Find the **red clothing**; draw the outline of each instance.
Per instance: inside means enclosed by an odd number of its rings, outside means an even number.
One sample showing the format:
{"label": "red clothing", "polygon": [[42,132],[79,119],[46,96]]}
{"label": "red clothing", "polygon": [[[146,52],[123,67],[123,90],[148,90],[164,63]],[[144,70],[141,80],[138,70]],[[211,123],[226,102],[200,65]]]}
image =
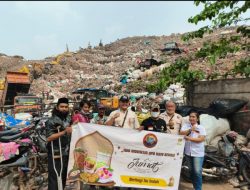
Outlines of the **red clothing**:
{"label": "red clothing", "polygon": [[78,114],[74,114],[72,118],[72,121],[75,122],[76,121],[86,123],[90,123],[90,119],[81,113],[76,113]]}

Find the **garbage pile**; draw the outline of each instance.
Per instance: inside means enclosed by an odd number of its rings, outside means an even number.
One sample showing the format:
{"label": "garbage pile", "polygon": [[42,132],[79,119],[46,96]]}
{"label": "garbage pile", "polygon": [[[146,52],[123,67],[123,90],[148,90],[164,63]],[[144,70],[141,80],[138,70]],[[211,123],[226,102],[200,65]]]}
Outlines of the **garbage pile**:
{"label": "garbage pile", "polygon": [[[188,116],[190,112],[190,111],[195,110],[199,112],[200,114],[200,123],[205,127],[207,135],[206,138],[206,143],[207,145],[211,145],[215,147],[218,147],[218,142],[222,137],[225,134],[232,130],[235,130],[236,126],[232,126],[232,122],[231,119],[234,114],[241,110],[246,106],[248,102],[244,100],[236,99],[221,99],[221,98],[213,101],[208,108],[204,108],[189,106],[179,106],[177,109],[177,113],[181,114],[184,118],[184,123],[189,122],[188,120]],[[246,133],[242,133],[237,135],[237,139],[236,143],[244,145],[247,145],[248,140],[247,137]],[[236,124],[240,126],[240,123]]]}
{"label": "garbage pile", "polygon": [[[205,36],[203,39],[195,39],[185,44],[181,39],[181,34],[172,34],[169,36],[138,36],[125,38],[103,46],[90,47],[85,49],[81,48],[75,52],[66,52],[54,57],[48,57],[43,60],[26,60],[19,56],[7,56],[3,54],[0,55],[0,74],[4,75],[7,69],[16,70],[25,65],[30,66],[31,74],[34,80],[31,87],[31,93],[38,95],[43,91],[50,91],[52,96],[59,97],[63,94],[68,95],[71,90],[78,88],[89,88],[87,87],[104,88],[110,90],[114,90],[115,86],[120,86],[120,85],[140,80],[146,83],[155,82],[158,77],[150,77],[156,75],[165,67],[173,63],[176,58],[187,55],[185,53],[164,55],[161,50],[166,42],[176,42],[182,47],[188,49],[188,54],[192,55],[198,51],[202,46],[203,42],[216,39],[222,35],[227,36],[235,35],[235,28],[227,28],[225,29],[219,29],[213,33]],[[205,71],[208,75],[215,71],[219,72],[222,74],[232,67],[234,61],[247,56],[247,52],[241,51],[233,55],[229,55],[222,59],[218,59],[218,63],[212,66],[205,61],[197,59],[191,63],[191,69],[197,69]],[[138,60],[146,60],[153,59],[164,64],[142,69],[138,69]]]}

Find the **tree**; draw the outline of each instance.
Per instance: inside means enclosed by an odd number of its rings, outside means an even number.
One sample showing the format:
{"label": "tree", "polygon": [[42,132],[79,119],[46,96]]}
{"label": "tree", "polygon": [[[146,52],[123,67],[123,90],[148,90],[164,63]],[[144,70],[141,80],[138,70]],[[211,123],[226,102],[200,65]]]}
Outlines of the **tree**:
{"label": "tree", "polygon": [[[245,22],[250,20],[250,17],[244,18],[241,15],[250,9],[250,1],[232,1],[234,0],[226,1],[201,1],[195,1],[194,4],[198,7],[201,3],[204,8],[200,13],[188,19],[188,22],[193,23],[197,25],[200,21],[210,20],[211,24],[201,28],[196,31],[185,34],[182,38],[185,41],[195,38],[202,38],[205,33],[212,33],[216,29],[229,26],[236,25],[240,22],[245,21]],[[250,47],[248,40],[245,40],[244,42],[237,46],[234,44],[242,37],[250,38],[250,27],[246,25],[242,25],[237,27],[237,32],[240,36],[233,36],[228,39],[226,38],[222,38],[216,42],[209,42],[204,44],[200,51],[197,52],[196,55],[198,57],[208,58],[211,64],[215,64],[218,57],[219,58],[224,57],[229,53],[234,53],[240,50],[244,50],[249,51]],[[249,59],[244,58],[238,62],[235,62],[235,68],[228,72],[225,76],[239,74],[246,77],[249,77],[250,65]]]}
{"label": "tree", "polygon": [[[241,18],[241,15],[249,9],[250,5],[249,1],[242,2],[238,1],[205,1],[195,1],[194,3],[197,7],[201,4],[204,6],[203,10],[198,14],[188,19],[188,22],[193,23],[197,25],[200,21],[211,20],[211,25],[204,26],[196,31],[188,33],[182,36],[182,39],[185,41],[195,38],[203,38],[204,33],[212,33],[216,29],[224,27],[231,26],[240,22],[241,21],[248,21],[250,18]],[[153,84],[147,85],[147,90],[150,92],[161,92],[165,90],[172,83],[180,82],[186,87],[195,81],[203,79],[205,77],[205,73],[202,71],[190,71],[189,68],[190,63],[193,58],[188,59],[182,58],[175,61],[170,67],[166,68],[160,73],[159,80]],[[242,26],[238,26],[237,31],[242,36],[233,36],[229,38],[222,38],[215,42],[208,42],[204,43],[202,48],[196,52],[195,58],[207,58],[211,64],[215,64],[218,57],[219,58],[223,58],[229,53],[234,53],[244,48],[249,52],[249,44],[246,39],[245,44],[235,45],[243,35],[243,37],[249,38],[250,32],[249,26],[243,25]],[[250,77],[250,63],[249,58],[244,58],[235,64],[235,68],[230,71],[226,75],[230,74],[231,75],[239,74],[246,77]],[[216,77],[218,73],[213,73],[212,78]]]}
{"label": "tree", "polygon": [[[194,38],[202,38],[204,34],[208,32],[212,33],[214,29],[221,28],[223,27],[235,25],[242,21],[246,21],[250,20],[250,18],[241,18],[240,16],[247,11],[250,7],[250,1],[244,1],[246,2],[238,1],[234,1],[230,0],[230,1],[196,1],[193,3],[197,6],[198,6],[203,3],[204,8],[200,13],[194,16],[189,18],[188,21],[190,23],[194,23],[196,26],[200,21],[210,20],[212,24],[209,27],[208,25],[201,28],[196,31],[188,33],[187,35],[183,36],[183,40],[188,40]],[[245,36],[249,36],[250,34],[249,27],[244,25],[239,27],[238,28],[237,32],[242,33],[244,37]],[[239,3],[244,3],[240,6],[239,7]],[[227,8],[231,9],[229,10],[231,11],[226,11]]]}

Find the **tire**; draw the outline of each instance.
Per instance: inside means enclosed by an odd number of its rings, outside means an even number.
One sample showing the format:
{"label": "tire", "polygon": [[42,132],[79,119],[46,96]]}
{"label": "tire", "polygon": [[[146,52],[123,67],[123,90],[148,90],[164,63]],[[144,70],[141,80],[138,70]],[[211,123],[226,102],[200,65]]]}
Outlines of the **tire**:
{"label": "tire", "polygon": [[192,182],[190,174],[190,170],[188,162],[185,158],[184,156],[183,160],[181,172],[181,175],[185,181],[190,182]]}
{"label": "tire", "polygon": [[249,163],[244,165],[243,164],[242,173],[242,174],[245,180],[249,183],[250,183],[250,167]]}

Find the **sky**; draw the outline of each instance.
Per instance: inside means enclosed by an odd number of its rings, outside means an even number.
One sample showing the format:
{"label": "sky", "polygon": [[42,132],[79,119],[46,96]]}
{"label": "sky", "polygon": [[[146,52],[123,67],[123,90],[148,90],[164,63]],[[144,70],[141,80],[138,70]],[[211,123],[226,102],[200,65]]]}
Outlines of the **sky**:
{"label": "sky", "polygon": [[143,1],[109,1],[41,1],[35,1],[31,2],[25,1],[14,1],[6,2],[0,1],[0,52],[9,55],[22,55],[26,60],[37,59],[41,59],[61,53],[66,50],[67,43],[70,51],[78,51],[79,47],[86,48],[89,42],[93,46],[97,45],[101,39],[104,44],[110,43],[122,38],[134,36],[170,35],[172,33],[182,33],[195,30],[210,23],[206,22],[195,25],[187,22],[188,18],[197,14],[202,10],[202,6],[196,7],[192,1]]}

